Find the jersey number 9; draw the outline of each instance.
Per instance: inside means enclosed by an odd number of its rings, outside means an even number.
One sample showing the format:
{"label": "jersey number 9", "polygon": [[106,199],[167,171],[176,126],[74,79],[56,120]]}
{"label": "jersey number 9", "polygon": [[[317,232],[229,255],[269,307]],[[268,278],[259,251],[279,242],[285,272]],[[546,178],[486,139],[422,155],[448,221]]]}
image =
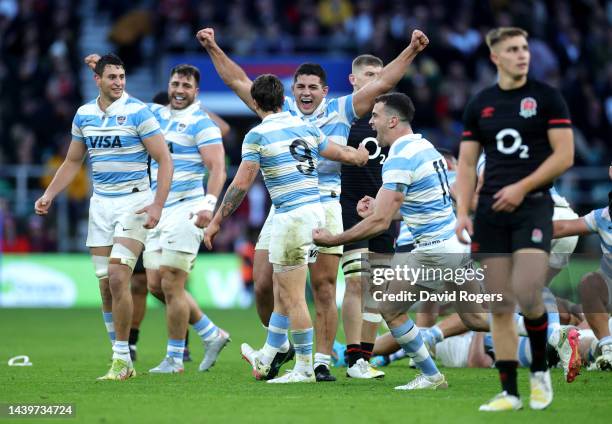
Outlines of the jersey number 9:
{"label": "jersey number 9", "polygon": [[[301,173],[305,175],[311,175],[315,169],[314,160],[313,162],[312,152],[305,141],[301,139],[296,139],[298,140],[294,140],[290,146],[290,153],[294,159],[302,164],[296,165],[297,170]],[[299,147],[302,151],[297,151]]]}

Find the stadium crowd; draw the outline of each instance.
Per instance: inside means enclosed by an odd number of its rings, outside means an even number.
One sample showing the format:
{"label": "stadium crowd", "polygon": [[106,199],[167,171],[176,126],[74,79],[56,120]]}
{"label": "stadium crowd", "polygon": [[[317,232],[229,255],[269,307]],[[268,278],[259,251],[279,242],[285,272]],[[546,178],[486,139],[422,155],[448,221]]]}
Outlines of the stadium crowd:
{"label": "stadium crowd", "polygon": [[[110,35],[120,53],[127,53],[128,70],[142,63],[142,41],[148,37],[154,41],[155,51],[173,53],[202,51],[193,36],[197,28],[208,26],[219,28],[219,43],[230,55],[323,54],[346,54],[373,53],[388,62],[404,47],[412,29],[422,28],[431,40],[430,48],[418,59],[397,89],[410,95],[416,106],[415,127],[437,146],[457,150],[462,128],[461,118],[467,99],[495,78],[483,38],[487,30],[496,25],[517,25],[529,30],[533,76],[560,88],[569,106],[575,130],[576,166],[606,166],[612,153],[610,144],[612,109],[612,1],[569,1],[519,0],[515,1],[491,0],[484,8],[482,3],[468,0],[452,2],[439,0],[403,2],[360,0],[301,0],[290,2],[269,0],[224,2],[212,1],[166,0],[135,2],[132,10],[118,0],[97,0],[99,14],[109,14],[115,24]],[[77,46],[84,30],[79,24],[79,2],[68,0],[0,0],[0,166],[47,164],[52,173],[54,160],[64,152],[69,139],[70,122],[81,101],[79,71],[83,65]],[[14,181],[3,175],[0,179],[0,203],[4,212],[4,250],[55,249],[56,243],[53,225],[44,232],[45,244],[30,239],[41,225],[29,212],[11,213],[10,203],[15,191]],[[70,195],[71,223],[86,218],[88,191],[75,188]],[[121,38],[118,24],[128,18],[141,24],[130,37]],[[218,244],[220,250],[233,250],[232,241],[242,230],[230,222],[227,242]],[[239,143],[231,143],[226,153],[232,165],[239,156]],[[43,189],[44,179],[31,181],[31,189]],[[251,213],[247,204],[235,223]],[[234,134],[236,141],[244,134]]]}

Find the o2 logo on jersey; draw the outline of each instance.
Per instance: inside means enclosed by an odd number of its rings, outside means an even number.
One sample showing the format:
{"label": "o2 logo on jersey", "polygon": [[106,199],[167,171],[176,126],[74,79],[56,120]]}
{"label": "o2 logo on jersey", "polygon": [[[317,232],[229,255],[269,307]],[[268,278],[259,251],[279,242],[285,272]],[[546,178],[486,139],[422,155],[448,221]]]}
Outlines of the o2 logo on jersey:
{"label": "o2 logo on jersey", "polygon": [[300,163],[299,165],[296,165],[297,171],[305,175],[311,175],[315,168],[312,152],[305,141],[301,139],[297,139],[292,142],[289,149],[292,157]]}
{"label": "o2 logo on jersey", "polygon": [[368,149],[369,153],[371,151],[369,147],[368,146],[369,143],[374,143],[375,146],[374,153],[373,153],[369,155],[369,159],[375,159],[381,155],[381,159],[379,163],[380,165],[384,164],[387,155],[381,154],[381,148],[376,138],[372,137],[367,137],[359,144],[364,146]]}
{"label": "o2 logo on jersey", "polygon": [[[520,134],[517,130],[510,128],[506,128],[498,132],[496,136],[497,146],[497,150],[503,154],[510,155],[515,153],[520,150],[519,158],[524,159],[529,159],[529,146],[522,144],[522,138]],[[506,139],[509,143],[509,145],[506,144]]]}

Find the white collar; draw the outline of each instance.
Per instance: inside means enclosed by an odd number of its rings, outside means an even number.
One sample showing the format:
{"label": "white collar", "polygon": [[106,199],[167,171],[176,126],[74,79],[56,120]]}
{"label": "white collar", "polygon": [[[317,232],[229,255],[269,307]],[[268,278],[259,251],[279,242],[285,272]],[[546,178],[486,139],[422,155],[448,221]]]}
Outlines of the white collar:
{"label": "white collar", "polygon": [[96,105],[99,111],[104,114],[109,115],[116,113],[118,109],[126,103],[129,96],[125,90],[120,98],[111,103],[106,109],[106,111],[102,111],[100,107],[100,94],[96,99]]}

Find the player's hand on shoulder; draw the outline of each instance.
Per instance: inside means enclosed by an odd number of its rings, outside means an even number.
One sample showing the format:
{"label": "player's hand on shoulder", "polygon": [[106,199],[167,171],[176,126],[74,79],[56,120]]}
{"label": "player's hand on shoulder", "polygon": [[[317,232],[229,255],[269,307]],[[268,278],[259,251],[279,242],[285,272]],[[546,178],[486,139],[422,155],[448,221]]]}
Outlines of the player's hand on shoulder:
{"label": "player's hand on shoulder", "polygon": [[[206,210],[201,210],[196,213],[191,213],[190,217],[194,222],[195,225],[200,228],[204,228],[208,226],[213,217],[213,215],[212,211]],[[195,220],[192,219],[195,218]]]}
{"label": "player's hand on shoulder", "polygon": [[375,199],[369,196],[365,196],[358,201],[356,209],[358,214],[361,218],[366,218],[372,214],[374,210],[375,203]]}
{"label": "player's hand on shoulder", "polygon": [[518,182],[504,187],[493,196],[496,201],[492,206],[492,209],[497,212],[503,211],[504,212],[513,212],[517,208],[518,208],[523,201],[526,193],[522,186]]}
{"label": "player's hand on shoulder", "polygon": [[48,214],[48,211],[51,205],[53,199],[49,196],[45,194],[38,199],[37,199],[34,206],[36,215],[44,215]]}
{"label": "player's hand on shoulder", "polygon": [[210,28],[205,28],[203,29],[202,29],[197,32],[196,37],[200,43],[204,48],[208,48],[214,45],[215,44],[214,29]]}
{"label": "player's hand on shoulder", "polygon": [[456,220],[455,234],[460,242],[464,244],[470,244],[471,240],[466,235],[466,231],[468,236],[473,236],[473,222],[469,216],[465,216],[459,215]]}
{"label": "player's hand on shoulder", "polygon": [[151,204],[143,208],[136,211],[135,213],[138,214],[146,213],[147,217],[146,221],[143,227],[147,229],[154,229],[159,222],[163,208],[155,203]]}
{"label": "player's hand on shoulder", "polygon": [[95,70],[95,67],[97,63],[100,59],[100,55],[93,53],[94,54],[90,54],[84,58],[84,61],[87,65],[92,71]]}
{"label": "player's hand on shoulder", "polygon": [[220,229],[220,226],[214,222],[210,222],[206,228],[204,233],[204,237],[203,241],[205,245],[208,250],[212,250],[213,248],[212,244],[216,235]]}
{"label": "player's hand on shoulder", "polygon": [[417,53],[425,49],[429,43],[429,39],[422,31],[418,30],[414,30],[412,33],[410,45]]}
{"label": "player's hand on shoulder", "polygon": [[365,146],[365,144],[361,143],[363,144],[360,144],[357,150],[358,156],[358,161],[357,166],[365,166],[367,163],[369,159],[369,152]]}
{"label": "player's hand on shoulder", "polygon": [[316,245],[324,247],[329,247],[334,245],[331,243],[333,235],[327,229],[323,228],[317,228],[312,231],[313,240]]}

